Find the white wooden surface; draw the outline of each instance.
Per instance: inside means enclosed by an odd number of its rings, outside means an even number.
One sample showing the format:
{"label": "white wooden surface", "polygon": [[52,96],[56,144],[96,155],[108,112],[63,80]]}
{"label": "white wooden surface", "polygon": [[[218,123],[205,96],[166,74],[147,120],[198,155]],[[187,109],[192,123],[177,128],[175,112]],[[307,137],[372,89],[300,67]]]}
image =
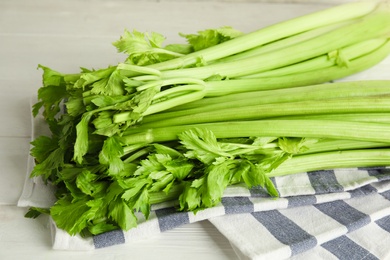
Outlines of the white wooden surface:
{"label": "white wooden surface", "polygon": [[229,25],[246,32],[283,20],[325,8],[330,4],[268,4],[252,1],[135,1],[115,0],[111,1],[93,0],[34,0],[0,0],[0,177],[0,259],[90,259],[203,259],[238,259],[228,241],[207,221],[184,226],[144,241],[88,252],[74,252],[52,251],[51,246],[51,238],[45,216],[35,221],[23,218],[26,209],[15,206],[22,189],[26,171],[30,137],[30,98],[40,86],[42,72],[36,69],[39,63],[62,72],[77,72],[80,66],[91,68],[105,67],[123,60],[124,56],[117,53],[111,42],[116,41],[124,29],[144,31],[155,31],[167,36],[167,43],[183,41],[178,35],[179,32],[192,33],[203,29]]}

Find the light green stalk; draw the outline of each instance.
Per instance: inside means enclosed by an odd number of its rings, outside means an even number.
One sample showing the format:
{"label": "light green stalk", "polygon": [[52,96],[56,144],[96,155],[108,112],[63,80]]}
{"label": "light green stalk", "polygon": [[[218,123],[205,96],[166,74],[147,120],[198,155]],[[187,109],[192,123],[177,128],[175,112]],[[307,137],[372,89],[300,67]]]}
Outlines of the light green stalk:
{"label": "light green stalk", "polygon": [[304,137],[341,139],[390,143],[390,125],[379,123],[355,122],[346,122],[334,120],[273,120],[236,121],[215,123],[173,126],[147,129],[138,133],[121,136],[121,142],[125,145],[145,143],[173,141],[178,139],[178,135],[184,131],[195,128],[211,130],[217,138],[254,137],[252,136],[266,137],[273,136],[296,137]]}
{"label": "light green stalk", "polygon": [[[242,79],[204,82],[206,85],[205,90],[200,92],[196,91],[189,94],[176,97],[175,100],[169,100],[165,103],[160,103],[152,104],[143,115],[149,115],[154,113],[163,111],[186,104],[191,108],[192,106],[191,101],[205,102],[209,102],[206,100],[202,101],[202,97],[209,97],[261,90],[278,89],[285,89],[298,86],[302,86],[318,84],[337,79],[362,71],[378,63],[386,57],[390,52],[390,39],[379,48],[372,52],[349,62],[348,67],[343,67],[335,66],[323,69],[278,77],[251,79]],[[131,112],[122,112],[114,116],[114,122],[120,122],[125,121],[131,116]],[[186,108],[182,106],[181,109]]]}
{"label": "light green stalk", "polygon": [[317,37],[323,34],[352,22],[355,20],[351,19],[352,20],[344,21],[339,23],[326,25],[318,28],[316,28],[294,35],[263,45],[257,47],[228,57],[217,60],[216,62],[224,62],[238,60],[257,55],[272,51],[275,51],[279,49],[286,48],[292,45],[297,44],[306,40]]}
{"label": "light green stalk", "polygon": [[269,77],[249,79],[235,79],[223,81],[211,81],[207,82],[206,91],[207,91],[206,96],[210,97],[230,94],[235,93],[263,90],[288,88],[297,86],[301,86],[317,84],[339,79],[365,70],[377,64],[389,55],[390,51],[390,41],[387,41],[383,46],[368,54],[350,61],[347,67],[334,66],[326,68],[282,76],[274,77]]}
{"label": "light green stalk", "polygon": [[319,170],[343,168],[371,167],[388,166],[390,161],[390,149],[365,149],[361,150],[357,150],[343,151],[320,153],[297,156],[285,161],[275,169],[269,173],[266,176],[273,177]]}
{"label": "light green stalk", "polygon": [[197,107],[186,109],[183,107],[176,111],[169,111],[144,117],[143,123],[165,120],[171,118],[211,111],[216,111],[221,109],[275,103],[279,103],[299,101],[310,100],[318,100],[334,98],[379,95],[390,95],[390,80],[368,80],[366,81],[338,82],[329,84],[323,84],[283,89],[270,90],[240,93],[224,96],[212,98],[205,98],[198,102],[189,103],[190,106],[192,104]]}
{"label": "light green stalk", "polygon": [[176,70],[162,71],[162,78],[187,77],[206,79],[215,75],[220,75],[224,77],[233,78],[240,77],[289,65],[299,62],[322,55],[358,42],[374,38],[390,37],[390,21],[389,8],[384,7],[360,19],[353,23],[334,30],[317,37],[283,49],[258,55],[241,60],[223,63],[217,63],[206,66]]}
{"label": "light green stalk", "polygon": [[317,70],[327,68],[333,66],[348,67],[350,61],[357,58],[370,53],[380,47],[387,42],[387,38],[380,38],[376,39],[371,39],[347,46],[323,55],[314,58],[306,61],[294,64],[289,66],[250,75],[245,78],[272,77],[288,75],[298,73],[305,71]]}
{"label": "light green stalk", "polygon": [[278,119],[306,119],[333,120],[347,121],[366,122],[372,122],[390,124],[390,114],[388,113],[351,113],[347,114],[343,113],[342,114],[338,114],[316,115],[302,115],[296,116],[278,117]]}
{"label": "light green stalk", "polygon": [[367,97],[339,98],[320,100],[311,100],[281,103],[262,104],[258,105],[237,107],[232,107],[193,114],[188,114],[183,116],[170,118],[153,122],[142,124],[142,129],[179,125],[195,124],[230,121],[249,120],[255,120],[282,116],[303,115],[331,114],[344,113],[346,114],[351,113],[390,113],[390,96],[379,97],[375,96],[369,96]]}
{"label": "light green stalk", "polygon": [[185,67],[196,64],[200,57],[206,62],[212,61],[251,49],[255,47],[259,46],[310,30],[320,27],[345,21],[358,18],[368,14],[377,8],[377,1],[366,1],[364,2],[359,2],[346,4],[337,6],[309,14],[282,22],[272,25],[244,35],[218,45],[189,54],[179,58],[149,66],[159,70],[167,70]]}
{"label": "light green stalk", "polygon": [[317,142],[307,145],[308,150],[299,153],[299,155],[304,154],[310,154],[322,152],[337,151],[352,150],[361,149],[384,148],[390,148],[390,143],[366,141],[354,140],[332,139],[322,139]]}

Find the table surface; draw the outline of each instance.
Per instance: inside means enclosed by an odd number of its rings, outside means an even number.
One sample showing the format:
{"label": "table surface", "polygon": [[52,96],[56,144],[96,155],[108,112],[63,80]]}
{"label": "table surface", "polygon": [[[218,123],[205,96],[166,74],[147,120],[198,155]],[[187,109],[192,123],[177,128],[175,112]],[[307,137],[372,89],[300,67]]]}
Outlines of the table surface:
{"label": "table surface", "polygon": [[31,129],[30,120],[30,99],[41,85],[41,72],[36,65],[41,64],[65,73],[78,72],[79,67],[100,68],[115,64],[123,60],[124,56],[118,53],[111,43],[118,39],[125,29],[146,32],[156,31],[167,37],[166,44],[185,41],[178,36],[178,32],[193,33],[199,30],[229,25],[246,33],[280,21],[329,7],[331,4],[300,4],[264,3],[252,1],[140,1],[64,0],[60,1],[38,0],[0,0],[0,108],[0,167],[2,181],[0,183],[0,259],[25,259],[37,256],[41,259],[93,259],[123,259],[129,257],[133,259],[176,259],[183,257],[187,259],[238,259],[226,238],[221,235],[216,228],[207,221],[187,225],[158,235],[147,240],[86,252],[76,252],[56,251],[51,248],[51,237],[46,217],[42,217],[37,220],[24,219],[25,208],[19,208],[15,205],[21,193],[26,172]]}

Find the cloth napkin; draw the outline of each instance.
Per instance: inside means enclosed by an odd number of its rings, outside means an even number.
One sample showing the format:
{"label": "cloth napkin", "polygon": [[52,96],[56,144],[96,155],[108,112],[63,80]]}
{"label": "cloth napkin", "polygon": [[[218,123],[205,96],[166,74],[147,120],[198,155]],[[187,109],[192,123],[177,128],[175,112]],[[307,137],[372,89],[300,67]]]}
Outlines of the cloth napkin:
{"label": "cloth napkin", "polygon": [[[204,220],[210,221],[229,241],[240,259],[328,259],[390,259],[390,204],[390,168],[386,167],[377,168],[353,168],[310,172],[286,176],[271,178],[281,197],[276,199],[268,196],[262,188],[247,189],[243,186],[237,185],[227,188],[221,203],[215,207],[201,211],[196,214],[189,212],[177,212],[174,206],[169,203],[160,204],[153,209],[148,220],[139,214],[139,227],[126,231],[117,230],[88,238],[77,236],[71,236],[57,227],[51,219],[51,228],[53,249],[66,250],[92,250],[126,243],[147,238],[157,234],[186,224]],[[30,158],[23,191],[17,206],[24,207],[34,206],[49,207],[54,203],[53,187],[45,185],[40,179],[30,179],[29,175],[33,166],[33,160]],[[33,119],[33,138],[44,132],[39,117]]]}

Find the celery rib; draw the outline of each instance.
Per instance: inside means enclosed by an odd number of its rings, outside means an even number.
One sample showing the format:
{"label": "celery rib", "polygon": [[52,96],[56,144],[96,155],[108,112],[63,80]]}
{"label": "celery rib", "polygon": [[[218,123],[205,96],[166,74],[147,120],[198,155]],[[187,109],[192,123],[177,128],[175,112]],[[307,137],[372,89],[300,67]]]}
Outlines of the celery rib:
{"label": "celery rib", "polygon": [[298,63],[288,66],[255,74],[250,75],[245,78],[269,77],[272,77],[288,75],[302,72],[307,71],[323,69],[328,67],[335,66],[347,67],[350,61],[357,58],[362,56],[368,54],[381,46],[387,41],[383,37],[378,39],[371,39],[364,41],[336,50],[336,57],[331,57],[330,54],[332,53],[325,54],[303,62]]}
{"label": "celery rib", "polygon": [[[219,97],[202,99],[198,102],[189,103],[188,110],[185,106],[179,107],[180,110],[170,112],[170,111],[155,114],[144,117],[143,122],[146,124],[151,122],[164,120],[177,117],[212,111],[216,111],[227,108],[236,108],[240,107],[274,103],[279,103],[299,101],[310,100],[318,100],[334,98],[356,97],[378,95],[390,95],[390,81],[382,80],[372,80],[370,81],[362,81],[340,82],[329,84],[322,84],[299,87],[282,89],[248,92],[233,94]],[[191,109],[191,105],[196,107]]]}
{"label": "celery rib", "polygon": [[266,27],[212,47],[189,54],[183,57],[152,65],[149,67],[161,70],[166,70],[179,68],[194,65],[200,56],[206,61],[210,61],[235,54],[280,39],[316,28],[361,17],[370,13],[376,9],[378,3],[365,1],[363,2],[350,3],[337,6],[295,18]]}
{"label": "celery rib", "polygon": [[267,176],[272,177],[293,174],[321,170],[331,169],[346,168],[371,167],[388,166],[390,161],[390,149],[375,149],[371,150],[367,149],[368,150],[355,150],[320,153],[297,156],[285,161],[275,169],[269,173],[267,173]]}
{"label": "celery rib", "polygon": [[379,123],[355,122],[345,122],[334,120],[276,120],[268,119],[270,120],[239,121],[235,121],[215,123],[186,125],[172,126],[146,129],[134,134],[125,134],[121,137],[121,141],[127,145],[141,143],[164,142],[177,140],[180,133],[192,128],[207,129],[213,132],[217,138],[230,138],[241,137],[264,136],[307,137],[354,140],[378,142],[390,143],[390,125]]}
{"label": "celery rib", "polygon": [[246,51],[217,60],[217,62],[223,62],[239,60],[245,58],[284,48],[288,48],[290,46],[304,41],[313,38],[317,37],[325,33],[345,25],[354,21],[354,19],[350,19],[352,20],[344,21],[339,23],[327,25],[316,28],[294,35],[272,42],[254,48]]}
{"label": "celery rib", "polygon": [[390,112],[390,98],[387,96],[380,97],[374,96],[367,97],[341,98],[334,99],[316,100],[300,101],[284,103],[277,103],[253,105],[238,107],[232,107],[193,114],[184,115],[184,116],[168,118],[164,120],[154,121],[149,123],[145,123],[141,126],[145,128],[152,127],[161,127],[175,125],[195,124],[216,122],[246,120],[255,120],[267,118],[283,116],[302,115],[350,113]]}
{"label": "celery rib", "polygon": [[162,77],[166,78],[182,77],[185,75],[191,75],[196,78],[205,79],[217,75],[232,78],[240,77],[280,67],[289,65],[309,59],[349,45],[357,42],[379,37],[386,37],[390,36],[390,17],[387,12],[380,11],[368,15],[353,23],[334,30],[317,37],[281,50],[262,54],[237,61],[212,64],[208,66],[192,68],[186,68],[178,70],[162,71]]}
{"label": "celery rib", "polygon": [[223,81],[213,81],[207,82],[207,96],[210,97],[231,94],[235,93],[255,91],[259,90],[282,89],[298,86],[303,86],[317,84],[342,78],[352,74],[360,72],[378,63],[388,56],[390,52],[390,39],[386,43],[374,51],[368,54],[353,60],[349,63],[348,67],[344,67],[334,66],[327,68],[277,77],[269,77],[250,79],[238,79]]}

